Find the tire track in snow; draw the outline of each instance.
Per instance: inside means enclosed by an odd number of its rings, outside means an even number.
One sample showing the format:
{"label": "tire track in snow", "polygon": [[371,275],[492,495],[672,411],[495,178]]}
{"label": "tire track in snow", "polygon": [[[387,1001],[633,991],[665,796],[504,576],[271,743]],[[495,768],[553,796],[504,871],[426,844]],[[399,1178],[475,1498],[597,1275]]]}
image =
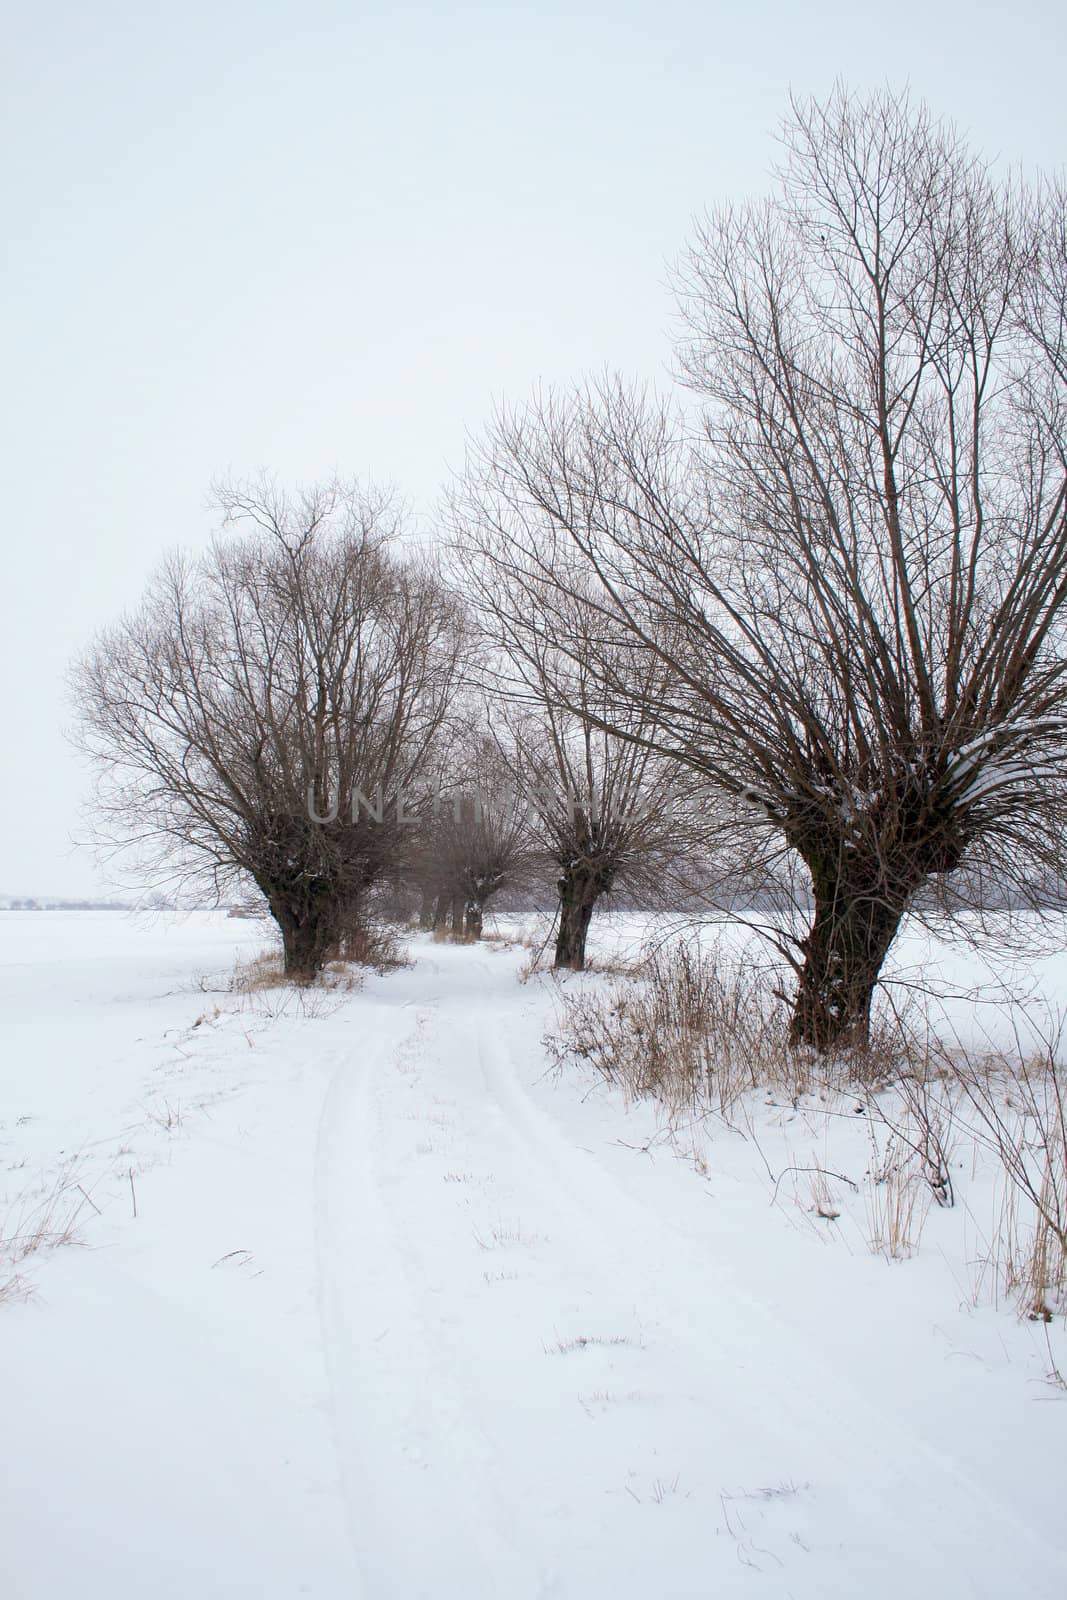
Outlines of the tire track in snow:
{"label": "tire track in snow", "polygon": [[[354,1540],[366,1575],[368,1596],[511,1597],[670,1594],[676,1600],[718,1592],[830,1597],[905,1582],[982,1595],[983,1552],[1003,1545],[1005,1509],[968,1478],[958,1459],[913,1434],[863,1389],[843,1381],[775,1310],[739,1287],[709,1248],[656,1213],[562,1131],[523,1086],[509,1042],[526,1006],[510,972],[457,949],[407,981],[422,1006],[413,1029],[410,1010],[378,1006],[362,1058],[339,1063],[322,1113],[318,1166],[321,1297]],[[723,1486],[794,1481],[806,1489],[813,1455],[823,1474],[804,1497],[739,1509],[722,1503]],[[647,1485],[679,1470],[698,1505],[684,1509],[684,1524],[647,1504]],[[1017,1522],[1011,1539],[1053,1574],[1061,1560],[1034,1529]],[[939,1537],[962,1507],[973,1558],[968,1576],[957,1566],[962,1533]],[[693,1560],[692,1519],[707,1527],[707,1567]]]}
{"label": "tire track in snow", "polygon": [[545,1587],[485,1515],[494,1500],[460,1394],[442,1354],[426,1284],[412,1279],[404,1231],[402,1173],[384,1169],[382,1159],[396,1115],[396,1061],[417,1035],[408,1012],[380,1006],[367,1049],[338,1061],[322,1108],[315,1164],[320,1311],[334,1403],[334,1419],[354,1547],[365,1579],[367,1600],[395,1595],[405,1600],[456,1595],[472,1600],[493,1600],[502,1595],[538,1600]]}
{"label": "tire track in snow", "polygon": [[[521,1082],[505,1030],[497,1030],[482,1052],[487,1088],[528,1160],[542,1164],[547,1186],[566,1192],[571,1215],[599,1237],[601,1259],[612,1259],[623,1273],[636,1255],[654,1268],[646,1283],[656,1311],[650,1318],[671,1339],[680,1370],[704,1371],[708,1393],[734,1414],[738,1434],[765,1428],[770,1440],[791,1436],[797,1441],[833,1430],[836,1454],[851,1480],[879,1499],[884,1520],[880,1530],[889,1560],[906,1558],[917,1581],[940,1577],[948,1585],[959,1582],[959,1570],[938,1552],[939,1536],[950,1502],[970,1507],[971,1548],[979,1553],[974,1570],[984,1569],[980,1551],[988,1541],[991,1559],[1002,1543],[1004,1523],[1014,1521],[1017,1549],[1041,1550],[1051,1573],[1063,1559],[1034,1526],[1019,1521],[966,1472],[959,1459],[929,1444],[871,1401],[871,1395],[831,1370],[819,1350],[801,1341],[795,1328],[739,1286],[721,1265],[702,1254],[696,1242],[635,1199],[591,1154],[575,1146],[534,1100]],[[693,1321],[691,1285],[711,1275],[732,1304],[729,1313],[698,1330]],[[752,1357],[775,1349],[788,1354],[788,1383],[773,1364]],[[925,1462],[927,1470],[920,1483],[911,1475],[917,1462]],[[904,1555],[914,1549],[923,1554],[918,1563]],[[732,1377],[726,1388],[720,1383],[724,1371]],[[852,1593],[855,1569],[844,1592]],[[870,1390],[878,1393],[875,1373]]]}

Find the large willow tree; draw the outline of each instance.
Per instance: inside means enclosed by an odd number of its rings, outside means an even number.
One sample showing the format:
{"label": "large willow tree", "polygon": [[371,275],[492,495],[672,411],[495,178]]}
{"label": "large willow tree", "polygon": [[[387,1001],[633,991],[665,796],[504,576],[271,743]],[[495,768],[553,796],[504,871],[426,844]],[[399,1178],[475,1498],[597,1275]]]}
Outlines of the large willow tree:
{"label": "large willow tree", "polygon": [[552,633],[563,650],[576,573],[610,645],[599,659],[607,726],[625,734],[649,660],[666,669],[666,686],[639,707],[643,736],[749,808],[755,825],[807,868],[814,914],[798,946],[794,1036],[822,1051],[865,1038],[873,989],[902,918],[937,884],[1020,886],[1060,864],[1067,734],[1067,359],[1067,259],[1062,191],[1014,189],[925,111],[887,94],[860,102],[840,91],[825,105],[795,103],[784,130],[785,160],[770,200],[714,213],[699,228],[678,270],[684,379],[700,398],[700,421],[614,381],[501,413],[472,459],[462,499],[471,537],[499,586],[511,585],[514,624]]}
{"label": "large willow tree", "polygon": [[212,885],[216,891],[254,883],[280,929],[287,973],[309,979],[358,927],[369,889],[402,859],[406,844],[403,816],[443,727],[456,685],[461,634],[459,609],[428,570],[402,555],[401,522],[387,497],[339,483],[290,496],[268,485],[220,492],[228,530],[200,559],[172,558],[157,572],[139,608],[102,632],[73,672],[82,743],[98,764],[98,826],[113,846],[132,851],[143,880]]}

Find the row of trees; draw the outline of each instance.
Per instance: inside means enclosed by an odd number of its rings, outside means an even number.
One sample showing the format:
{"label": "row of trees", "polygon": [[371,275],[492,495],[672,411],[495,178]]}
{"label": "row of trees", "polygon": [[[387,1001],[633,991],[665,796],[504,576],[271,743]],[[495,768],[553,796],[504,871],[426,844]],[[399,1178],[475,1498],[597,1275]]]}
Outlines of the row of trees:
{"label": "row of trees", "polygon": [[340,482],[292,497],[266,484],[217,491],[224,531],[199,562],[172,559],[158,572],[140,609],[103,632],[74,672],[83,741],[100,766],[96,802],[99,835],[115,850],[134,850],[137,876],[235,894],[254,884],[280,931],[287,974],[306,979],[359,940],[377,893],[406,887],[421,894],[423,924],[469,939],[481,937],[485,906],[503,889],[539,893],[553,874],[561,907],[556,964],[581,968],[593,906],[615,886],[648,895],[690,845],[700,839],[699,809],[670,788],[667,763],[600,729],[590,706],[575,711],[554,703],[546,676],[534,701],[500,708],[487,696],[496,666],[467,600],[449,582],[441,563],[413,545],[389,498]]}
{"label": "row of trees", "polygon": [[[796,972],[793,1036],[823,1051],[865,1036],[873,987],[903,918],[936,901],[957,907],[1062,878],[1067,751],[1067,227],[1062,186],[1003,183],[953,133],[902,97],[857,101],[841,90],[826,104],[793,103],[774,195],[706,217],[674,274],[684,333],[676,357],[688,402],[608,378],[497,412],[453,488],[433,558],[412,552],[387,501],[336,488],[300,499],[226,492],[222,510],[241,531],[196,565],[170,564],[140,612],[103,636],[78,673],[86,737],[110,775],[119,835],[181,862],[254,879],[281,928],[291,971],[312,971],[361,911],[376,878],[417,849],[430,919],[446,904],[475,932],[487,898],[537,856],[556,862],[560,904],[558,961],[579,966],[593,905],[624,880],[646,897],[744,877],[754,887],[801,873],[808,927],[778,934]],[[527,800],[456,823],[426,798],[429,772],[435,788],[503,772]],[[357,800],[378,790],[394,823],[367,822]],[[413,804],[420,824],[400,842],[397,799]]]}

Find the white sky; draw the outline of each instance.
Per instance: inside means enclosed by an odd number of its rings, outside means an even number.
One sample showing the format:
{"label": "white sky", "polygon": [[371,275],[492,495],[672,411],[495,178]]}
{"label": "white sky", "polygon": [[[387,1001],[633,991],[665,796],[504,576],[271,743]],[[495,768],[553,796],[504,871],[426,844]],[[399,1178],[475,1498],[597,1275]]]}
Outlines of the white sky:
{"label": "white sky", "polygon": [[1067,115],[1062,79],[1067,31],[1059,3],[836,5],[686,3],[373,5],[315,0],[151,6],[7,1],[3,29],[3,390],[4,544],[0,591],[4,782],[0,788],[0,893],[88,893],[107,885],[85,849],[71,846],[86,777],[65,743],[64,665],[101,623],[137,597],[161,552],[178,543],[197,548],[212,531],[204,496],[213,477],[270,469],[293,481],[339,472],[398,483],[415,504],[427,507],[493,398],[611,364],[651,378],[663,375],[669,356],[665,263],[682,245],[691,215],[710,203],[763,190],[788,89],[824,94],[838,75],[854,87],[907,84],[1004,161],[1049,167],[1064,162]]}

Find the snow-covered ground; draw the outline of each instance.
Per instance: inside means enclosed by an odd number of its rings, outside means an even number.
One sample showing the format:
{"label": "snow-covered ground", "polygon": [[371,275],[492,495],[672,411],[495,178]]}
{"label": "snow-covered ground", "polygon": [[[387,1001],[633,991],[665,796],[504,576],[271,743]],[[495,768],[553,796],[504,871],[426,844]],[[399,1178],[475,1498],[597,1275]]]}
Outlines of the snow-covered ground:
{"label": "snow-covered ground", "polygon": [[[264,944],[262,926],[214,917],[144,925],[115,913],[0,913],[0,1213],[9,1234],[75,1229],[71,1244],[29,1256],[20,1269],[32,1294],[0,1305],[0,1365],[5,1382],[0,1458],[0,1592],[6,1600],[232,1600],[344,1600],[781,1597],[1062,1596],[1067,1590],[1067,1396],[1047,1378],[1064,1330],[1019,1321],[978,1269],[990,1195],[974,1163],[958,1171],[959,1204],[927,1216],[915,1257],[895,1262],[869,1250],[864,1173],[875,1137],[861,1113],[756,1103],[747,1128],[693,1127],[672,1146],[649,1104],[632,1105],[576,1067],[550,1072],[543,1042],[560,997],[551,980],[516,981],[526,950],[412,943],[413,966],[330,996],[230,992],[234,959]],[[833,1219],[814,1212],[805,1165],[833,1167],[858,1183],[833,1187]]]}

